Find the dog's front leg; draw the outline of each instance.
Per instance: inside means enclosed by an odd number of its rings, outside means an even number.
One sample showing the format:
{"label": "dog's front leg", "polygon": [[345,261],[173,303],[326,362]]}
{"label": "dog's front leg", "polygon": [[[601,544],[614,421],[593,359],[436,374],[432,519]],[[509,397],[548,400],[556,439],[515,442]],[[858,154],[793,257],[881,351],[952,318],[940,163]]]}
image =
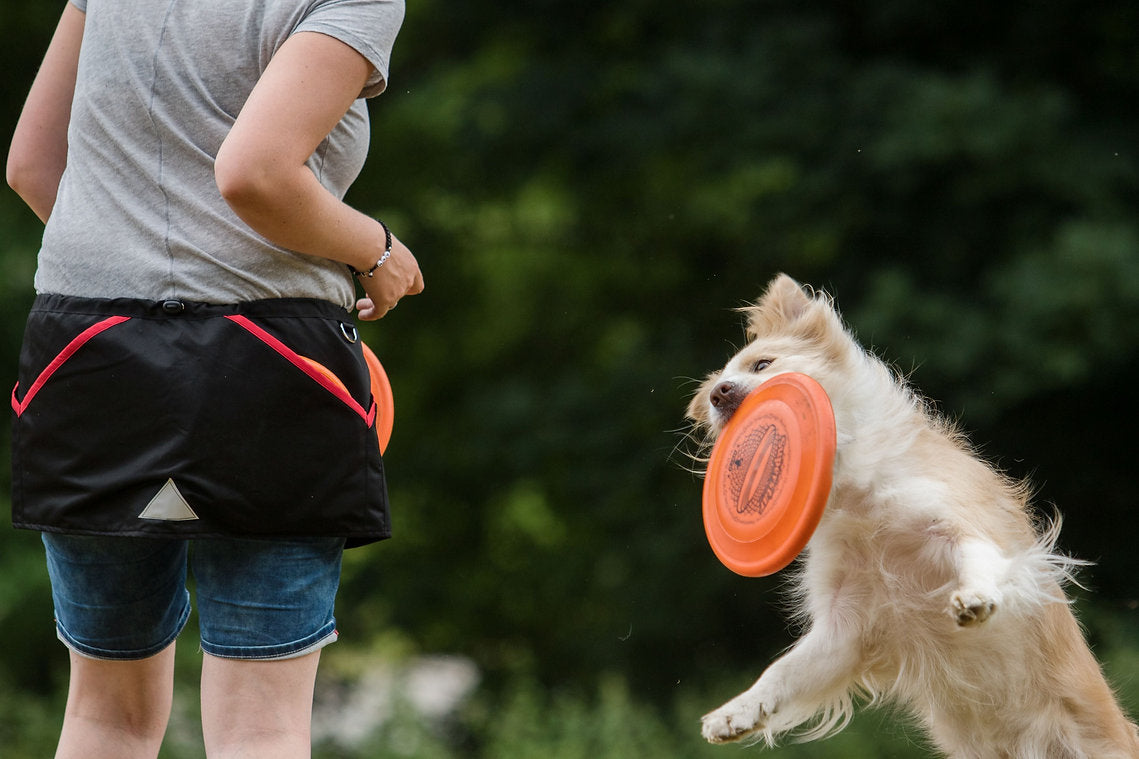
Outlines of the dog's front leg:
{"label": "dog's front leg", "polygon": [[963,540],[957,546],[957,564],[958,586],[950,598],[950,612],[960,626],[969,626],[984,623],[1002,603],[1003,595],[1000,586],[1006,576],[1010,561],[1002,556],[997,546],[988,541],[972,538]]}
{"label": "dog's front leg", "polygon": [[734,741],[762,731],[769,738],[803,723],[845,696],[856,673],[861,646],[853,632],[829,626],[825,628],[814,627],[785,654],[770,665],[751,688],[704,717],[702,732],[706,740],[715,743]]}

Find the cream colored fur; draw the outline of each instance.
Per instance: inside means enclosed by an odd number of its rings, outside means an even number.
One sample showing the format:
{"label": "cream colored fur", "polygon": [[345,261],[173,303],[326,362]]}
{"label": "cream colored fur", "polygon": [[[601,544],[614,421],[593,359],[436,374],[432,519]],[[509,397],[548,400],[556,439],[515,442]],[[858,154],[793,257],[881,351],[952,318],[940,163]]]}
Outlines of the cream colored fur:
{"label": "cream colored fur", "polygon": [[835,412],[838,442],[832,491],[823,518],[797,567],[793,597],[806,632],[751,688],[703,718],[703,735],[708,741],[764,740],[769,744],[790,731],[807,740],[825,737],[848,724],[855,699],[896,703],[922,724],[939,750],[952,757],[984,759],[1133,759],[1139,756],[1139,735],[1121,710],[1081,632],[1063,588],[1077,562],[1054,551],[1059,525],[1033,517],[1026,490],[979,459],[958,432],[939,418],[888,367],[854,342],[827,296],[810,293],[782,274],[748,312],[748,344],[700,387],[687,412],[712,442],[745,394],[776,374],[801,371],[817,380],[827,392]]}

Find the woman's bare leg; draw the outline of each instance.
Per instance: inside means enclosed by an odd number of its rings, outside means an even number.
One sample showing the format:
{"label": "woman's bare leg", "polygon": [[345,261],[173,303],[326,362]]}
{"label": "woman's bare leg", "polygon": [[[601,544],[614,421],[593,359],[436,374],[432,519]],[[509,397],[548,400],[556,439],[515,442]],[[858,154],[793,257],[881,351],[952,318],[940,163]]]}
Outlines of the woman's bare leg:
{"label": "woman's bare leg", "polygon": [[171,645],[157,654],[142,660],[114,661],[91,659],[72,652],[69,687],[63,726],[55,759],[152,759],[157,756],[169,719],[172,702],[175,645]]}
{"label": "woman's bare leg", "polygon": [[272,661],[258,661],[227,659],[204,654],[203,660],[201,694],[203,731],[207,757],[212,759],[306,759],[311,756],[311,720],[313,693],[320,650],[297,658]]}

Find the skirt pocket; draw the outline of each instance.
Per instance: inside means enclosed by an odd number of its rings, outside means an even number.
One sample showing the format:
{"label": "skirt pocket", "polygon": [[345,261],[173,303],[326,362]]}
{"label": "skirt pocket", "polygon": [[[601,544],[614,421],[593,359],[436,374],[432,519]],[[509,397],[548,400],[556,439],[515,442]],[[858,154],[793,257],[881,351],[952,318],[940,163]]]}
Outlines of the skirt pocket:
{"label": "skirt pocket", "polygon": [[75,337],[42,369],[23,395],[22,399],[18,398],[20,384],[18,380],[12,391],[11,405],[17,417],[21,416],[34,398],[55,373],[66,363],[86,344],[101,333],[130,319],[126,316],[111,316],[94,323]]}
{"label": "skirt pocket", "polygon": [[225,317],[245,330],[264,343],[300,371],[308,376],[360,416],[366,426],[371,427],[375,419],[376,409],[375,399],[371,400],[367,410],[352,396],[344,382],[331,370],[314,359],[303,356],[243,315],[230,315]]}

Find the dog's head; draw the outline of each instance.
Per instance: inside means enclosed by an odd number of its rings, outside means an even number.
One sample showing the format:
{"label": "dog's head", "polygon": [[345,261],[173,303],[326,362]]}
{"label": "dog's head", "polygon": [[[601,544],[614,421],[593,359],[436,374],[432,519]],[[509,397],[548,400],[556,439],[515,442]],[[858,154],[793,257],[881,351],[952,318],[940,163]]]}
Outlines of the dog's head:
{"label": "dog's head", "polygon": [[746,332],[749,342],[727,362],[721,370],[707,376],[688,406],[687,415],[704,434],[707,442],[713,441],[749,393],[772,377],[789,372],[801,372],[818,381],[829,394],[840,385],[848,361],[858,352],[829,298],[825,294],[808,291],[788,275],[781,274],[771,281],[765,292],[755,304],[742,310],[748,317]]}

